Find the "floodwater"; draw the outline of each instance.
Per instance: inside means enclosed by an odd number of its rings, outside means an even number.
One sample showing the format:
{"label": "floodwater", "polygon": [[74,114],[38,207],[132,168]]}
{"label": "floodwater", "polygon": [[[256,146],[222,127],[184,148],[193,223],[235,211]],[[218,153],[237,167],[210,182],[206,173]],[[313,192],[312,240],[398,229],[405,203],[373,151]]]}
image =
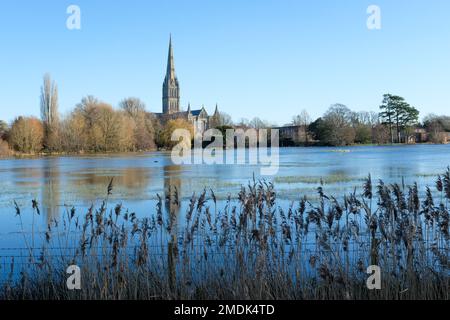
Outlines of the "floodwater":
{"label": "floodwater", "polygon": [[[418,182],[421,193],[425,191],[426,185],[433,186],[437,175],[443,173],[450,164],[450,145],[414,145],[410,146],[387,146],[331,148],[288,148],[280,150],[279,171],[276,176],[260,176],[260,167],[253,165],[174,165],[171,160],[170,153],[158,152],[139,154],[97,156],[53,157],[30,159],[14,159],[0,160],[0,248],[17,246],[22,232],[30,229],[31,224],[44,230],[51,221],[59,219],[68,209],[75,207],[81,213],[92,205],[99,206],[107,197],[108,184],[113,178],[113,190],[107,201],[113,206],[119,203],[138,216],[148,216],[154,213],[158,193],[164,199],[170,186],[176,189],[182,200],[182,204],[177,214],[182,218],[189,199],[193,193],[199,194],[205,189],[214,191],[219,200],[219,206],[228,196],[235,197],[242,186],[246,185],[254,179],[264,179],[275,184],[279,204],[288,205],[304,196],[314,197],[318,186],[323,183],[326,192],[339,198],[345,193],[360,190],[365,178],[370,173],[374,182],[381,178],[387,183],[395,182],[407,184]],[[32,218],[32,202],[35,198],[39,204],[40,215]],[[15,202],[20,207],[22,223],[16,215]]]}

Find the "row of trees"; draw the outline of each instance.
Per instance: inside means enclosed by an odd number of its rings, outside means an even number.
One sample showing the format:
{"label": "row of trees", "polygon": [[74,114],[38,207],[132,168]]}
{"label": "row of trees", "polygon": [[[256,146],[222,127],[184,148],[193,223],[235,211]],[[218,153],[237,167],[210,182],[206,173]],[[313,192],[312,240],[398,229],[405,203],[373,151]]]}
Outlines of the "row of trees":
{"label": "row of trees", "polygon": [[[50,150],[55,151],[78,152],[82,151],[89,152],[116,152],[146,150],[154,147],[154,127],[153,123],[154,119],[144,110],[143,105],[138,99],[132,98],[123,100],[120,105],[120,109],[116,110],[110,105],[99,100],[91,96],[84,98],[68,116],[60,122],[57,135],[56,144]],[[136,107],[138,111],[133,111],[127,107],[133,108]]]}
{"label": "row of trees", "polygon": [[[379,113],[375,112],[355,112],[351,110],[346,106],[342,104],[335,104],[331,106],[323,116],[313,122],[307,112],[303,111],[298,115],[293,118],[292,125],[302,126],[305,131],[305,144],[308,144],[308,138],[310,137],[320,144],[336,146],[343,145],[377,143],[375,144],[398,143],[408,143],[414,135],[414,130],[419,123],[419,111],[407,103],[404,98],[386,93],[383,98]],[[434,124],[438,121],[430,118],[429,122]]]}
{"label": "row of trees", "polygon": [[423,124],[429,135],[429,140],[434,143],[443,143],[447,142],[447,138],[448,134],[445,133],[450,132],[450,116],[439,116],[434,114],[430,114],[424,118]]}
{"label": "row of trees", "polygon": [[4,121],[0,120],[0,157],[5,156],[9,156],[11,153],[11,151],[7,142],[8,138],[8,134],[9,130],[8,124]]}
{"label": "row of trees", "polygon": [[170,130],[175,126],[189,128],[190,124],[183,120],[171,120],[163,127],[153,114],[146,111],[145,103],[136,98],[127,98],[119,103],[119,108],[115,109],[111,105],[101,101],[92,96],[85,97],[76,106],[73,111],[64,116],[59,114],[58,91],[57,85],[51,79],[49,75],[45,75],[41,91],[40,107],[41,111],[41,120],[34,117],[19,117],[9,126],[4,122],[0,121],[0,151],[5,148],[5,141],[7,141],[10,148],[18,152],[31,154],[43,151],[56,153],[61,152],[117,152],[150,150],[160,147],[167,147],[170,143]]}
{"label": "row of trees", "polygon": [[[117,152],[151,150],[157,148],[170,148],[175,143],[171,141],[171,134],[175,128],[185,128],[193,131],[191,122],[181,119],[171,120],[163,124],[151,113],[147,112],[144,102],[136,98],[128,98],[121,101],[116,109],[92,96],[84,97],[73,111],[64,116],[59,114],[58,87],[49,75],[45,75],[41,91],[40,105],[41,109],[41,119],[30,117],[19,117],[10,125],[0,120],[0,156],[10,153],[10,149],[23,153],[52,152]],[[409,142],[418,124],[419,111],[410,105],[400,96],[385,94],[379,112],[353,112],[347,106],[340,104],[332,105],[323,116],[313,121],[307,112],[303,111],[293,118],[292,125],[304,127],[304,143],[309,144],[311,140],[323,145],[342,145],[375,143],[380,144]],[[221,113],[211,118],[209,125],[224,130],[232,127],[261,129],[273,127],[270,123],[257,118],[250,120],[242,119],[235,124],[227,113]],[[443,142],[443,132],[450,132],[450,117],[430,115],[424,119],[423,127],[429,132],[431,141],[436,142]]]}
{"label": "row of trees", "polygon": [[330,107],[323,117],[318,119],[309,125],[308,130],[314,139],[325,145],[348,145],[356,143],[361,144],[366,144],[374,142],[382,144],[387,142],[387,134],[386,129],[379,121],[378,113],[370,112],[352,112],[347,106],[340,104],[335,104]]}

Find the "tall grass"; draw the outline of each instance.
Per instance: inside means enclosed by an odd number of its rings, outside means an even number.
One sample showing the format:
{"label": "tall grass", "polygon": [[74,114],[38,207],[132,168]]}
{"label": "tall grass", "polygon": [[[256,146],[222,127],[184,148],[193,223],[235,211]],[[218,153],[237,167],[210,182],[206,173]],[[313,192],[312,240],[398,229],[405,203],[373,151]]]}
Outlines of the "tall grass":
{"label": "tall grass", "polygon": [[[0,299],[449,299],[449,227],[450,167],[443,175],[439,176],[433,188],[427,187],[421,196],[418,185],[386,184],[380,180],[375,186],[370,176],[366,179],[360,192],[355,191],[337,198],[327,194],[322,185],[317,189],[318,201],[311,202],[306,195],[283,210],[278,204],[274,185],[264,181],[252,181],[234,197],[230,196],[221,207],[211,189],[191,197],[186,214],[179,218],[175,213],[180,205],[177,189],[170,190],[164,200],[160,196],[154,212],[150,217],[139,218],[119,205],[110,208],[108,198],[113,190],[113,182],[108,186],[106,200],[97,208],[92,207],[83,215],[79,215],[74,208],[67,208],[62,221],[53,221],[46,231],[32,235],[42,239],[43,246],[37,250],[32,247],[30,239],[24,239],[29,249],[27,266],[20,270],[20,277],[11,276],[0,292]],[[82,291],[69,291],[66,287],[66,267],[73,264],[80,265],[82,272]],[[379,265],[382,271],[382,290],[368,290],[366,269],[369,265]],[[39,214],[39,205],[33,201],[33,214]],[[21,209],[16,205],[16,212],[20,219]]]}

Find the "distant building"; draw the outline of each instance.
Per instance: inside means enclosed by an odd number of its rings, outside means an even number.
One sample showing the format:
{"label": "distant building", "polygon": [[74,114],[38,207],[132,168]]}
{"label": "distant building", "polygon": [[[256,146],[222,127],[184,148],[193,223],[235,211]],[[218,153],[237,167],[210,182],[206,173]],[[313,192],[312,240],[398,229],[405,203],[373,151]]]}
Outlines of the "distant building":
{"label": "distant building", "polygon": [[427,130],[423,128],[416,128],[415,131],[415,143],[421,143],[428,142],[429,138],[429,136]]}
{"label": "distant building", "polygon": [[197,124],[197,129],[202,130],[208,129],[214,117],[219,117],[218,105],[216,105],[214,116],[209,116],[208,113],[204,107],[193,111],[189,103],[188,106],[187,111],[182,111],[180,107],[180,87],[178,79],[175,72],[175,68],[173,51],[172,40],[170,36],[168,58],[166,75],[163,83],[162,96],[162,113],[155,113],[161,122],[165,122],[173,119],[177,119],[181,118]]}
{"label": "distant building", "polygon": [[435,133],[433,139],[435,143],[449,144],[450,142],[450,132],[437,132],[439,133]]}
{"label": "distant building", "polygon": [[[450,132],[429,132],[424,128],[415,128],[413,134],[412,134],[408,136],[407,143],[411,144],[418,143],[439,143],[446,144],[450,143]],[[402,142],[405,139],[404,134],[402,134]]]}
{"label": "distant building", "polygon": [[450,132],[445,132],[444,135],[444,139],[445,139],[444,143],[450,143]]}
{"label": "distant building", "polygon": [[309,141],[310,143],[313,139],[309,134],[307,135],[305,126],[285,126],[281,127],[277,127],[272,129],[279,129],[280,144],[283,146],[296,146],[304,144]]}

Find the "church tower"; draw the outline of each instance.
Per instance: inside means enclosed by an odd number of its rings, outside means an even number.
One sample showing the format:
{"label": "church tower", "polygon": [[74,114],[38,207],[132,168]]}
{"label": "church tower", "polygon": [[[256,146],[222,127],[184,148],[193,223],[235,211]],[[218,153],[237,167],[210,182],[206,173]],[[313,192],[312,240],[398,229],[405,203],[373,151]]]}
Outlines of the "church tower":
{"label": "church tower", "polygon": [[168,59],[167,70],[163,85],[163,114],[171,114],[180,112],[180,94],[179,83],[175,73],[175,68],[173,55],[172,40],[170,36]]}

